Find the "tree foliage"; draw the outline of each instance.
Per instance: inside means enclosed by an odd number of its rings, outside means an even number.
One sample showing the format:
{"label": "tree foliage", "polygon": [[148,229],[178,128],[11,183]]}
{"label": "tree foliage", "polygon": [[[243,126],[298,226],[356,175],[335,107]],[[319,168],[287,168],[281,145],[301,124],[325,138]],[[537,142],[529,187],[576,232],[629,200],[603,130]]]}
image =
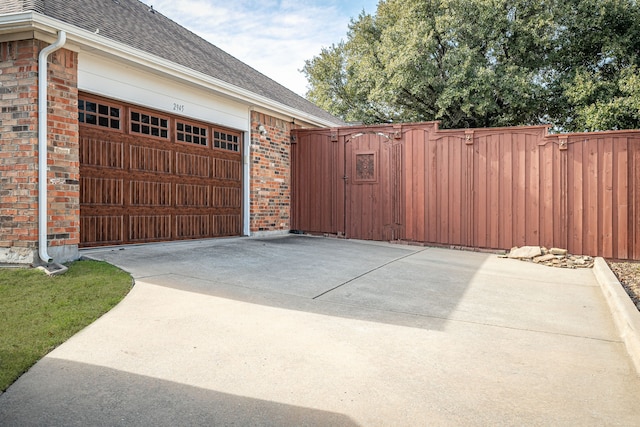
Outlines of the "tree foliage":
{"label": "tree foliage", "polygon": [[368,123],[441,120],[443,127],[482,127],[550,123],[563,130],[589,130],[640,127],[640,8],[634,0],[381,0],[375,15],[363,13],[352,20],[346,40],[322,50],[319,55],[307,61],[303,70],[309,82],[308,99],[347,121],[360,121]]}

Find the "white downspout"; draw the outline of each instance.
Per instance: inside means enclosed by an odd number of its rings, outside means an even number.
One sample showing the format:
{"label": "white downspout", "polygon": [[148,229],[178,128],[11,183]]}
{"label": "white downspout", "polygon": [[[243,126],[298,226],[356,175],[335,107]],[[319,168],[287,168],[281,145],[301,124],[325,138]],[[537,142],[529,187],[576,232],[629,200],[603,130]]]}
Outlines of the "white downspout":
{"label": "white downspout", "polygon": [[55,43],[46,47],[39,53],[38,64],[38,150],[38,208],[39,218],[38,222],[39,232],[39,258],[47,264],[53,260],[48,254],[47,247],[48,216],[47,211],[48,202],[47,193],[47,142],[48,130],[47,81],[48,55],[63,46],[66,41],[66,34],[63,30],[58,33],[58,38]]}
{"label": "white downspout", "polygon": [[243,220],[242,232],[243,236],[251,236],[250,225],[250,201],[251,174],[250,169],[251,169],[250,158],[251,160],[252,115],[253,107],[250,105],[248,113],[248,130],[245,134],[243,150],[243,199],[242,208],[243,206],[243,212],[242,216]]}

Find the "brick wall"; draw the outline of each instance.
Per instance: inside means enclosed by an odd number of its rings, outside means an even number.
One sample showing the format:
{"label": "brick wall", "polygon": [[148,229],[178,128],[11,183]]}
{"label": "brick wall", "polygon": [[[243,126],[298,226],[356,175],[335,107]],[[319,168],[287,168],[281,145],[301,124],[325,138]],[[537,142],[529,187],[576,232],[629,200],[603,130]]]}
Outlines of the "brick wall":
{"label": "brick wall", "polygon": [[52,53],[49,58],[48,75],[48,98],[49,102],[48,119],[48,158],[49,166],[48,179],[49,217],[48,240],[51,247],[50,254],[56,258],[66,257],[60,254],[61,246],[71,246],[76,252],[79,241],[80,212],[79,201],[79,133],[77,115],[78,94],[77,85],[77,53],[65,49],[61,49]]}
{"label": "brick wall", "polygon": [[[34,39],[0,43],[0,262],[21,263],[37,262],[38,230],[38,114],[37,110],[38,90],[38,52],[47,45]],[[71,51],[60,50],[50,55],[49,80],[49,167],[48,180],[49,202],[49,222],[48,233],[51,239],[49,253],[57,260],[64,261],[77,255],[79,212],[78,181],[79,177],[78,166],[77,107],[77,55]]]}
{"label": "brick wall", "polygon": [[[257,112],[253,112],[251,118],[251,148],[250,175],[251,179],[250,188],[250,229],[252,233],[286,231],[290,230],[290,202],[291,198],[290,189],[290,168],[291,164],[290,155],[290,131],[297,125]],[[264,126],[267,135],[262,135],[257,131],[260,125]]]}

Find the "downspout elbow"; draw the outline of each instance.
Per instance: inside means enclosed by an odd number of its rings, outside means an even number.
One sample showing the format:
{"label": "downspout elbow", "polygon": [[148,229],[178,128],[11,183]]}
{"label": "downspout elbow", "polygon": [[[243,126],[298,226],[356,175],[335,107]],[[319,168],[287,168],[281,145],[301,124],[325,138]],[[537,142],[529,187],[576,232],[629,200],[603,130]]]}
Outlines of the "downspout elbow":
{"label": "downspout elbow", "polygon": [[48,263],[54,260],[48,255],[47,244],[48,217],[47,210],[48,203],[47,190],[47,162],[48,112],[47,99],[48,93],[47,80],[48,58],[49,54],[62,47],[66,42],[66,33],[63,31],[59,31],[57,40],[53,44],[43,48],[39,54],[38,61],[38,221],[39,237],[38,241],[39,251],[39,257],[43,262]]}

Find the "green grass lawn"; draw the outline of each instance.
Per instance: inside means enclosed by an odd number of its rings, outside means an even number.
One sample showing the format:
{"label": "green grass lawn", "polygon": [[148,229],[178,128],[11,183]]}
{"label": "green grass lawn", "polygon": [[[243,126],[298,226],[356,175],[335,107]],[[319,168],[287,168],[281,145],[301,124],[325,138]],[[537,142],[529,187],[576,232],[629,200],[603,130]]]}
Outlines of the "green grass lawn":
{"label": "green grass lawn", "polygon": [[4,391],[21,375],[46,354],[116,305],[131,289],[132,279],[129,274],[105,262],[91,261],[78,261],[69,265],[68,271],[63,275],[51,277],[36,269],[0,269],[0,391]]}

